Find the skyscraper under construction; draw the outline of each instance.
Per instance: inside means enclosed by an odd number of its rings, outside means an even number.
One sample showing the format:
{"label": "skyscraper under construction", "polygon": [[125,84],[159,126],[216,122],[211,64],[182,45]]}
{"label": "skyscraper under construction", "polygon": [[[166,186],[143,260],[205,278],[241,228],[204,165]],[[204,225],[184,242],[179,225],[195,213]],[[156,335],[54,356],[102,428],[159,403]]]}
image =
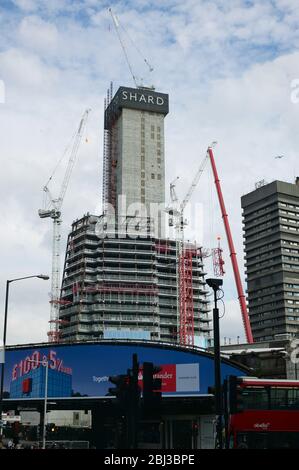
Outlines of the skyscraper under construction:
{"label": "skyscraper under construction", "polygon": [[[103,215],[86,215],[74,222],[67,243],[60,303],[60,339],[65,340],[91,340],[97,338],[131,338],[177,342],[182,338],[178,296],[181,285],[178,279],[176,240],[165,239],[165,178],[164,119],[168,112],[168,95],[146,88],[134,88],[120,87],[113,97],[112,88],[108,92],[105,107],[103,180]],[[185,271],[187,278],[184,289],[189,310],[186,319],[186,345],[199,344],[199,339],[210,338],[210,321],[201,250],[194,242],[184,247],[187,254]]]}

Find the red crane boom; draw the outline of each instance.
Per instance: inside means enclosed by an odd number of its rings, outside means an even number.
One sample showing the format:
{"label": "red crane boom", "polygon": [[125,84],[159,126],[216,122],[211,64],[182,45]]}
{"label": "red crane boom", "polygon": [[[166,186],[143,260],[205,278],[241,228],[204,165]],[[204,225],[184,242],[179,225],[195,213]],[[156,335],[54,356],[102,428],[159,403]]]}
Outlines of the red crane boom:
{"label": "red crane boom", "polygon": [[229,224],[228,215],[226,211],[224,200],[221,188],[220,181],[217,170],[214,157],[212,148],[209,146],[208,151],[209,155],[213,173],[218,197],[228,243],[229,247],[231,260],[239,299],[246,337],[249,344],[253,344],[253,339],[247,308],[246,300],[243,289],[239,270],[238,265],[236,253]]}

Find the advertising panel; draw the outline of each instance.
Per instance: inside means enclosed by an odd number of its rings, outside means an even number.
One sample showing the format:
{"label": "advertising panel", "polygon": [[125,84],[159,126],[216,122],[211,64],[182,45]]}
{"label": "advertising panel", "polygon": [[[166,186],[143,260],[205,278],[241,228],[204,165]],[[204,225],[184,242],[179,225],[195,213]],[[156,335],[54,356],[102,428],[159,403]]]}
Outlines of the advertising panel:
{"label": "advertising panel", "polygon": [[[155,375],[162,379],[162,395],[203,395],[208,393],[208,387],[214,385],[214,374],[213,359],[210,355],[203,352],[191,352],[171,347],[147,346],[138,344],[116,343],[105,343],[37,346],[27,349],[23,348],[7,350],[6,355],[4,390],[6,399],[27,398],[43,398],[45,394],[45,386],[46,370],[45,361],[48,361],[48,386],[47,393],[49,397],[57,398],[70,397],[104,397],[108,395],[108,389],[112,386],[108,376],[126,374],[128,369],[132,367],[132,356],[136,352],[140,364],[139,377],[139,383],[142,387],[142,362],[151,362],[161,370]],[[228,375],[245,375],[244,371],[227,362],[222,362],[222,375],[223,379]]]}

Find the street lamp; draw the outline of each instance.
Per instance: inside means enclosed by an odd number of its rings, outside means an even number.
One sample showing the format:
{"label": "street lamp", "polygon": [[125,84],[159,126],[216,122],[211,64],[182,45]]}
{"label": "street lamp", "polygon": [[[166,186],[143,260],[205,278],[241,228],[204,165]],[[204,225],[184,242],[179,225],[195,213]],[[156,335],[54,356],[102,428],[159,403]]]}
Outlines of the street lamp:
{"label": "street lamp", "polygon": [[219,310],[217,307],[217,299],[218,301],[217,293],[220,289],[223,283],[222,279],[208,278],[210,279],[206,279],[208,286],[212,288],[214,292],[213,324],[214,346],[214,363],[215,385],[215,409],[217,418],[216,429],[216,437],[217,447],[221,449],[223,448],[222,425],[222,417],[223,413],[222,398],[221,375],[221,368],[220,345],[219,322]]}
{"label": "street lamp", "polygon": [[41,361],[37,360],[27,359],[27,361],[33,363],[43,365],[45,368],[46,366],[45,383],[44,404],[43,428],[42,437],[42,449],[46,449],[46,419],[47,409],[48,389],[48,380],[49,364],[49,360],[45,359]]}
{"label": "street lamp", "polygon": [[38,278],[44,280],[48,280],[49,276],[41,274],[36,275],[32,275],[19,278],[11,279],[6,281],[6,285],[5,308],[4,320],[3,335],[3,361],[1,369],[1,377],[0,400],[0,435],[4,434],[3,433],[2,411],[3,409],[3,394],[4,380],[5,358],[6,339],[7,325],[8,304],[9,292],[10,283],[17,281],[33,278]]}

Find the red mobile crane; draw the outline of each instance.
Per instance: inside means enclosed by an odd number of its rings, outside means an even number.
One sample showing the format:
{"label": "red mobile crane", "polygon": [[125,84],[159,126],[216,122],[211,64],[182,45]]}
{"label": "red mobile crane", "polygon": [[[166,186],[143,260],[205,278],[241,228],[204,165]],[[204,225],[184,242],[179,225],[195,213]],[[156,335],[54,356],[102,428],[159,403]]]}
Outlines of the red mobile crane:
{"label": "red mobile crane", "polygon": [[[176,233],[177,257],[177,269],[178,297],[177,301],[179,342],[184,345],[194,345],[194,313],[193,302],[192,279],[192,252],[185,246],[184,239],[184,228],[187,222],[184,218],[184,210],[192,195],[197,185],[206,165],[207,161],[210,160],[219,202],[227,238],[234,275],[246,337],[248,343],[253,343],[253,338],[247,309],[246,300],[243,289],[238,265],[237,258],[223,196],[213,153],[212,146],[209,146],[206,155],[202,162],[182,203],[179,203],[175,190],[175,185],[173,181],[170,185],[170,189],[172,206],[166,209],[170,217],[169,221],[170,226],[174,226]],[[215,275],[224,275],[223,262],[221,254],[222,249],[218,248],[218,253],[219,273]]]}
{"label": "red mobile crane", "polygon": [[227,238],[234,275],[241,311],[247,342],[252,345],[253,339],[247,308],[246,300],[242,285],[238,264],[237,259],[236,253],[230,228],[227,211],[225,205],[220,182],[216,166],[212,147],[208,147],[208,152],[209,156],[214,177],[214,180],[216,188],[224,225]]}

